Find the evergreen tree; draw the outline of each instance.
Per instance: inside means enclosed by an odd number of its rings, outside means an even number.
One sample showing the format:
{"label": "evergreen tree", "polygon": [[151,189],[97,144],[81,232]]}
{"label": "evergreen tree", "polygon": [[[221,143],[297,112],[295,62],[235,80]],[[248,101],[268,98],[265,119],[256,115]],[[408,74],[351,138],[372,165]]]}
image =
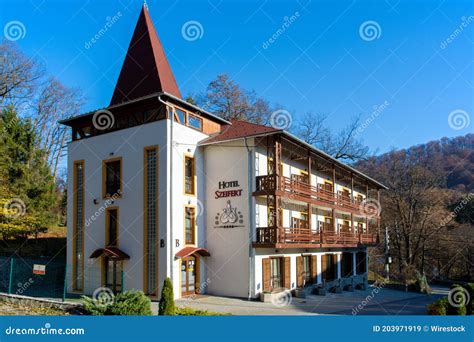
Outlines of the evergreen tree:
{"label": "evergreen tree", "polygon": [[38,139],[30,120],[20,119],[14,108],[10,106],[4,109],[0,115],[0,152],[2,156],[0,164],[0,237],[4,239],[23,237],[33,234],[36,236],[39,232],[46,230],[48,225],[54,222],[54,217],[51,213],[51,208],[57,204],[57,196],[55,192],[55,183],[45,157],[45,152],[37,147]]}
{"label": "evergreen tree", "polygon": [[159,315],[174,315],[175,313],[175,308],[173,288],[170,278],[166,278],[163,287],[159,304]]}

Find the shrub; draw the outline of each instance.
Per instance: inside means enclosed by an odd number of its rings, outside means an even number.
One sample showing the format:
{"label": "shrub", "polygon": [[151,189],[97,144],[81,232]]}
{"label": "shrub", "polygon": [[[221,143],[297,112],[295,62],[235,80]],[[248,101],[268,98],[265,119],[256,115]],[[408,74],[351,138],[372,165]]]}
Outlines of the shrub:
{"label": "shrub", "polygon": [[[447,315],[466,315],[466,305],[456,306],[454,306],[448,303],[447,310]],[[451,286],[450,291],[457,293],[463,293],[464,289],[463,287],[457,284],[455,284]],[[451,297],[455,297],[457,295],[455,295]]]}
{"label": "shrub", "polygon": [[102,303],[96,300],[86,296],[82,296],[84,309],[87,314],[97,316],[103,315],[107,315],[108,313],[109,307],[111,304]]}
{"label": "shrub", "polygon": [[469,301],[467,305],[466,306],[466,311],[467,315],[472,315],[474,311],[474,283],[468,283],[464,285],[464,288],[468,291],[469,295]]}
{"label": "shrub", "polygon": [[82,296],[84,308],[87,314],[92,315],[152,315],[151,306],[151,300],[141,291],[138,292],[134,291],[126,291],[115,296],[113,300],[102,302],[99,300],[84,296]]}
{"label": "shrub", "polygon": [[117,295],[113,303],[110,307],[110,314],[115,315],[139,315],[139,316],[152,314],[151,307],[151,302],[149,298],[141,291],[126,291]]}
{"label": "shrub", "polygon": [[158,314],[161,315],[174,315],[175,313],[175,308],[173,288],[170,278],[166,278],[163,287],[159,304],[159,310]]}
{"label": "shrub", "polygon": [[427,305],[427,311],[428,315],[446,315],[447,313],[448,300],[446,297],[438,300],[431,304]]}

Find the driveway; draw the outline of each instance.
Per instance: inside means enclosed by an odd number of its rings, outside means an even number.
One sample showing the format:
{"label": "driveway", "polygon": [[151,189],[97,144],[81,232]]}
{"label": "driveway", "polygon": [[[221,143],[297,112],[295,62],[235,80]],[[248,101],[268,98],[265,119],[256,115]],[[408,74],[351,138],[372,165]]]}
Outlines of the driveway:
{"label": "driveway", "polygon": [[[331,293],[324,296],[310,295],[303,299],[297,298],[291,298],[289,305],[277,306],[270,303],[264,303],[257,301],[250,301],[242,299],[203,295],[190,299],[181,299],[176,301],[176,306],[205,310],[230,313],[236,315],[316,315],[320,314],[329,315],[426,315],[426,306],[446,294],[442,289],[431,295],[426,295],[387,289],[377,289],[369,286],[367,290],[356,290],[352,292],[344,292],[340,294]],[[157,312],[157,303],[153,303],[153,309]]]}

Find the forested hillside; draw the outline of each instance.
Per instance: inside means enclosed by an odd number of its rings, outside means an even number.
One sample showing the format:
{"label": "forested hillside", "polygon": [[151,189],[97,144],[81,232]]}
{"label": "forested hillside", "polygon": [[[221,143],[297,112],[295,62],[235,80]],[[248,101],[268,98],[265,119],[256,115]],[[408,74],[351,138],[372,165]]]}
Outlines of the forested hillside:
{"label": "forested hillside", "polygon": [[[388,186],[388,190],[383,191],[381,199],[383,228],[388,227],[391,255],[394,261],[392,271],[394,276],[404,280],[414,277],[417,272],[426,274],[429,280],[434,278],[472,280],[474,273],[474,133],[449,139],[445,138],[402,150],[396,150],[359,162],[356,166]],[[378,253],[382,256],[384,246],[380,246]]]}

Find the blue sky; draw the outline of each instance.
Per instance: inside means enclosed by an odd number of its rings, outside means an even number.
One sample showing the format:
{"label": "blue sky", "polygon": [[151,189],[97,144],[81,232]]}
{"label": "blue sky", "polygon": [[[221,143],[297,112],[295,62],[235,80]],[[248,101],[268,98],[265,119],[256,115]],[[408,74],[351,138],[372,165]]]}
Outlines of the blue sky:
{"label": "blue sky", "polygon": [[[370,122],[361,134],[371,149],[385,152],[392,147],[401,148],[439,138],[461,135],[474,131],[474,74],[473,69],[474,13],[473,2],[468,0],[436,1],[314,1],[302,0],[296,1],[148,0],[149,10],[183,95],[201,92],[219,73],[227,73],[245,88],[255,90],[258,94],[290,112],[294,120],[308,111],[326,114],[331,127],[337,132],[355,114]],[[44,1],[1,0],[0,24],[2,28],[12,21],[22,22],[26,35],[17,41],[22,50],[39,58],[45,65],[49,73],[56,76],[67,86],[82,88],[87,98],[84,112],[108,105],[129,42],[143,1],[118,0],[71,1]],[[197,21],[202,28],[200,39],[191,41],[182,36],[182,28],[188,21]],[[86,48],[86,43],[106,25],[107,19],[119,14],[119,18],[97,42]],[[452,111],[471,122],[454,130],[447,120]],[[360,29],[366,25],[376,29],[374,37]],[[385,104],[384,109],[374,116],[374,106]],[[290,25],[278,33],[285,21],[293,16]],[[273,43],[265,44],[274,34],[276,38]]]}

